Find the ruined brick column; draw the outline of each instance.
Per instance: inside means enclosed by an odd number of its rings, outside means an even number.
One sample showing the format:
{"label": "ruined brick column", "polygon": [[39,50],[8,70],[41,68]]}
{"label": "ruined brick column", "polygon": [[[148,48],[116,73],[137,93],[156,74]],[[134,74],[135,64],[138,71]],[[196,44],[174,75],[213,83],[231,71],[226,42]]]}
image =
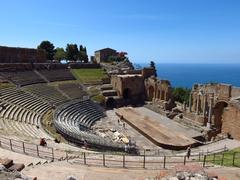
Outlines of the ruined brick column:
{"label": "ruined brick column", "polygon": [[205,93],[204,95],[203,99],[204,97],[203,102],[203,117],[207,116],[206,115],[206,109],[207,95]]}
{"label": "ruined brick column", "polygon": [[213,100],[213,96],[211,93],[210,98],[210,102],[209,109],[208,118],[207,127],[210,128],[211,128],[211,125],[212,113]]}
{"label": "ruined brick column", "polygon": [[189,112],[192,112],[192,93],[190,93],[189,100]]}
{"label": "ruined brick column", "polygon": [[196,113],[198,116],[199,112],[199,105],[200,95],[198,93],[197,98],[197,102]]}

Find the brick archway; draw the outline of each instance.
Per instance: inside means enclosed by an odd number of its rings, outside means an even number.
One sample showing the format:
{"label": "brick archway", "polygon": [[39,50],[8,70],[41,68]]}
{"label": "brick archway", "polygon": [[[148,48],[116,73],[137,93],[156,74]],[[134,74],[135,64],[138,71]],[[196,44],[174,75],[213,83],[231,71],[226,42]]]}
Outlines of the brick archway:
{"label": "brick archway", "polygon": [[222,120],[224,111],[224,107],[225,109],[228,105],[228,103],[224,101],[220,101],[216,103],[213,109],[214,118],[213,120],[214,126],[219,133],[220,133],[222,129]]}
{"label": "brick archway", "polygon": [[154,87],[153,86],[149,86],[148,91],[148,98],[151,102],[154,96]]}

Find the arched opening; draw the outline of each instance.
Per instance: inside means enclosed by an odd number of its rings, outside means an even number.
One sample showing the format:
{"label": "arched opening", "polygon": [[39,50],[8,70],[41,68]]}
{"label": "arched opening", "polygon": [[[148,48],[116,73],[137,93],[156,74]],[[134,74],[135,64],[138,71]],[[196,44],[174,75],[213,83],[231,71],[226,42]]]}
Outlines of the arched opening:
{"label": "arched opening", "polygon": [[154,94],[154,90],[153,86],[150,86],[148,89],[148,98],[151,102],[152,101]]}
{"label": "arched opening", "polygon": [[157,97],[157,99],[160,99],[160,90],[158,90]]}
{"label": "arched opening", "polygon": [[107,99],[106,103],[106,107],[109,108],[115,108],[117,104],[116,103],[115,99],[111,97]]}
{"label": "arched opening", "polygon": [[213,109],[214,120],[213,124],[214,122],[214,126],[219,133],[221,132],[222,128],[222,117],[224,110],[224,108],[228,106],[228,103],[224,102],[225,101],[220,101],[219,103],[218,101]]}
{"label": "arched opening", "polygon": [[130,99],[131,97],[131,90],[129,88],[125,88],[127,89],[124,89],[123,94],[123,98],[126,99]]}
{"label": "arched opening", "polygon": [[161,100],[164,100],[165,98],[165,91],[163,89],[161,92]]}

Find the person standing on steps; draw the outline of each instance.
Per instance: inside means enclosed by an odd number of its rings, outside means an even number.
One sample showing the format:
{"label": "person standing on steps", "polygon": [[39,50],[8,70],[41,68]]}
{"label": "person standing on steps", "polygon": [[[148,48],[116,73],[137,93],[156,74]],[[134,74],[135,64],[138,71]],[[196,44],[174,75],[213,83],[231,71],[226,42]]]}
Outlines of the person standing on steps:
{"label": "person standing on steps", "polygon": [[191,155],[191,144],[187,149],[187,158],[189,159]]}

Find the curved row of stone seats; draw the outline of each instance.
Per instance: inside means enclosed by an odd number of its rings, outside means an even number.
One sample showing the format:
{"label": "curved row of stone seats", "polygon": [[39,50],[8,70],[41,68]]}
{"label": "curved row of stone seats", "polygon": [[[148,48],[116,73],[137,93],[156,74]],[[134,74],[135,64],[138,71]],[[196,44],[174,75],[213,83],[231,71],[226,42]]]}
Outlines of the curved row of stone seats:
{"label": "curved row of stone seats", "polygon": [[58,81],[72,80],[76,80],[74,76],[72,74],[69,69],[53,69],[49,70],[39,70],[38,72],[42,74],[47,80],[51,82]]}
{"label": "curved row of stone seats", "polygon": [[22,122],[11,120],[4,119],[0,118],[0,128],[1,132],[5,135],[13,135],[24,138],[35,138],[33,139],[39,138],[37,139],[42,138],[51,139],[52,141],[52,138],[43,130],[34,125],[28,124]]}
{"label": "curved row of stone seats", "polygon": [[6,103],[2,103],[1,106],[2,108],[0,112],[0,118],[6,119],[9,120],[13,120],[30,124],[36,125],[40,125],[41,120],[42,116],[42,114],[37,113],[33,111],[29,111],[28,109],[22,108],[22,107],[11,104]]}
{"label": "curved row of stone seats", "polygon": [[[103,147],[113,149],[123,149],[124,145],[113,142],[112,140],[107,138],[103,138],[97,135],[92,132],[86,130],[90,128],[91,125],[102,117],[103,117],[103,113],[92,101],[88,100],[83,100],[85,101],[76,101],[68,103],[65,104],[61,106],[55,111],[54,118],[54,124],[57,130],[64,136],[71,141],[78,144],[83,144],[84,141],[86,141],[93,146],[98,147]],[[85,128],[85,130],[82,130],[81,126]]]}
{"label": "curved row of stone seats", "polygon": [[82,97],[87,95],[88,94],[84,91],[82,86],[80,85],[82,84],[74,83],[66,83],[62,84],[59,84],[58,88],[65,93],[72,99],[82,98]]}
{"label": "curved row of stone seats", "polygon": [[46,81],[43,79],[33,71],[32,70],[28,70],[26,71],[12,71],[1,72],[1,76],[8,80],[9,81],[17,85],[23,86],[31,84],[42,83],[43,83]]}
{"label": "curved row of stone seats", "polygon": [[25,92],[20,89],[14,88],[6,88],[0,90],[0,98],[2,102],[6,102],[14,105],[19,106],[22,108],[24,108],[30,111],[33,111],[37,113],[41,114],[50,108],[50,104],[49,106],[48,102],[44,101],[41,99],[37,97]]}
{"label": "curved row of stone seats", "polygon": [[95,147],[107,149],[113,149],[122,150],[124,149],[124,145],[123,144],[119,144],[114,142],[109,139],[105,138],[103,138],[92,133],[89,133],[85,131],[80,131],[78,127],[76,126],[71,126],[62,122],[56,121],[55,120],[54,124],[56,128],[65,138],[74,143],[78,144],[83,145],[85,141],[92,146]]}
{"label": "curved row of stone seats", "polygon": [[71,124],[78,125],[81,127],[88,129],[90,128],[93,123],[94,123],[102,117],[103,117],[103,112],[98,109],[97,109],[95,104],[89,100],[85,100],[85,101],[78,102],[74,104],[71,104],[64,109],[60,112],[58,113],[57,118],[61,119],[63,121],[71,121]]}
{"label": "curved row of stone seats", "polygon": [[46,84],[34,84],[36,85],[31,85],[23,87],[22,89],[25,91],[30,93],[34,96],[39,97],[44,100],[50,103],[51,104],[59,104],[68,101],[68,98],[65,96],[54,87]]}

